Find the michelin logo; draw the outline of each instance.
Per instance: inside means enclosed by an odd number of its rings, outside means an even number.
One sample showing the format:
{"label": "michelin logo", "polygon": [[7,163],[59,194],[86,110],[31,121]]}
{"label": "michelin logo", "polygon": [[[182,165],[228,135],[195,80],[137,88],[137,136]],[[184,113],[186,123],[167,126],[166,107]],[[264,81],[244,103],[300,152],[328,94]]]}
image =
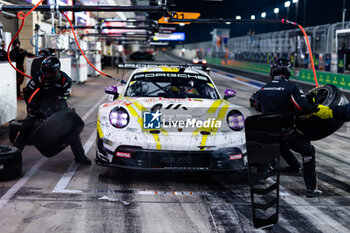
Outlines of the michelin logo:
{"label": "michelin logo", "polygon": [[159,111],[155,112],[144,112],[143,120],[144,119],[143,125],[144,129],[160,129],[161,127],[161,115],[162,115]]}

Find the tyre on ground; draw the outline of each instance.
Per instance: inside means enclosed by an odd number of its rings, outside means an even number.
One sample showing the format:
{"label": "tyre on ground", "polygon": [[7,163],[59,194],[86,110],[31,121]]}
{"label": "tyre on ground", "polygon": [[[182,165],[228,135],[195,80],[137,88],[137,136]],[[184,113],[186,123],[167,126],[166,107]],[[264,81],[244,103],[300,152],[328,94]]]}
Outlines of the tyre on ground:
{"label": "tyre on ground", "polygon": [[72,138],[72,135],[79,135],[82,131],[84,127],[84,123],[78,114],[76,114],[74,110],[70,109],[66,109],[57,112],[48,118],[37,128],[33,134],[34,146],[46,157],[51,157],[57,154],[67,147],[70,143],[70,139]]}
{"label": "tyre on ground", "polygon": [[4,181],[16,178],[20,176],[22,172],[22,156],[20,151],[16,148],[12,146],[4,145],[0,145],[0,181]]}

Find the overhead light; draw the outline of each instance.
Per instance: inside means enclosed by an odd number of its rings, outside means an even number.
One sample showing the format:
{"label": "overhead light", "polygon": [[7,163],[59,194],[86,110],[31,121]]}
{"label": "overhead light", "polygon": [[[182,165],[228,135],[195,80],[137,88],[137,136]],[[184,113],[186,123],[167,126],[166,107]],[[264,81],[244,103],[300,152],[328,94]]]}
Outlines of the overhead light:
{"label": "overhead light", "polygon": [[284,4],[284,5],[286,8],[290,7],[291,3],[290,1],[286,1]]}
{"label": "overhead light", "polygon": [[262,12],[261,15],[262,18],[266,18],[266,12]]}
{"label": "overhead light", "polygon": [[241,16],[237,15],[236,18],[236,20],[241,20]]}
{"label": "overhead light", "polygon": [[298,0],[292,0],[293,3],[298,3]]}
{"label": "overhead light", "polygon": [[274,11],[275,14],[278,14],[279,12],[279,8],[275,8]]}
{"label": "overhead light", "polygon": [[232,23],[230,22],[224,22],[229,25]]}
{"label": "overhead light", "polygon": [[183,26],[181,27],[185,26],[185,23],[179,23],[179,26]]}
{"label": "overhead light", "polygon": [[251,20],[255,20],[255,15],[251,15]]}

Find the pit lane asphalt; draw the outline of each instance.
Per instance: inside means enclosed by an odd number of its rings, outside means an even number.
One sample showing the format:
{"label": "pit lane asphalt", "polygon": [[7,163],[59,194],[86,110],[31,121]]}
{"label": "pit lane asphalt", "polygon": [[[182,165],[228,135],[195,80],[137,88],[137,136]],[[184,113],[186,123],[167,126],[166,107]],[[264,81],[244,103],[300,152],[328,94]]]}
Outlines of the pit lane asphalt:
{"label": "pit lane asphalt", "polygon": [[[28,170],[35,168],[33,174],[14,194],[8,201],[4,198],[23,178],[0,183],[0,216],[0,232],[169,232],[265,232],[261,230],[256,230],[252,225],[248,182],[246,172],[205,173],[201,172],[142,172],[100,167],[94,164],[90,166],[78,166],[75,173],[66,172],[71,166],[73,158],[71,151],[67,149],[55,157],[45,160],[33,146],[27,146],[23,153],[23,176],[28,178]],[[314,199],[303,197],[304,183],[301,175],[282,174],[281,179],[282,191],[279,223],[273,228],[271,232],[349,232],[350,214],[350,176],[348,172],[350,164],[349,123],[341,131],[325,139],[315,142],[317,166],[319,173],[319,188],[325,192],[324,196]],[[74,85],[72,95],[69,102],[82,117],[91,111],[85,122],[86,126],[81,136],[85,146],[95,134],[97,110],[92,108],[105,95],[103,91],[104,86],[115,84],[113,80],[102,78],[89,78],[85,84]],[[212,72],[212,76],[221,94],[227,87],[237,90],[237,96],[229,101],[247,106],[249,96],[257,89],[252,86],[243,85],[219,74]],[[59,182],[72,175],[72,178],[61,192],[52,192]],[[0,126],[0,144],[9,144],[7,137],[7,126]],[[95,145],[94,142],[87,154],[90,159],[95,159]],[[24,117],[24,102],[19,102],[19,118]],[[167,56],[160,55],[157,59],[163,62],[171,59]],[[108,70],[109,74],[116,76],[116,71]],[[106,195],[110,200],[98,200]],[[82,191],[75,193],[70,193],[66,190]]]}

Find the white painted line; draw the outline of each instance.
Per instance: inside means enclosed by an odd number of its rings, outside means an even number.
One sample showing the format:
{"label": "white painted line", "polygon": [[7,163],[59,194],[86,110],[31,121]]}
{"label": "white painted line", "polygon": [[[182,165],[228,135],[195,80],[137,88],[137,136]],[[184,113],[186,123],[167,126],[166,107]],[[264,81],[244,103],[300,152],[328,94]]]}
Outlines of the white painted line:
{"label": "white painted line", "polygon": [[291,195],[287,190],[286,188],[281,185],[279,187],[280,191],[280,195],[283,196],[290,196]]}
{"label": "white painted line", "polygon": [[[77,170],[80,164],[74,161],[73,161],[67,170],[63,175],[59,181],[54,188],[52,192],[55,193],[63,193],[80,194],[84,192],[80,190],[78,190],[66,189],[66,188]],[[84,146],[84,151],[86,155],[94,143],[97,131],[95,129],[87,141]]]}
{"label": "white painted line", "polygon": [[[315,205],[315,202],[307,201],[310,198],[304,197],[304,198],[296,196],[289,198],[282,199],[289,205],[297,212],[298,212],[307,219],[308,219],[310,223],[314,225],[318,229],[314,229],[323,232],[349,232],[349,227],[342,224],[336,219],[336,216],[330,214],[326,214],[322,208],[317,207],[317,205],[322,203],[322,196]],[[330,209],[335,206],[329,206]],[[335,211],[338,209],[335,207]]]}
{"label": "white painted line", "polygon": [[52,192],[55,193],[66,193],[79,194],[83,192],[80,190],[65,189],[69,183],[74,174],[79,166],[79,163],[73,161],[67,170],[59,181],[54,188]]}
{"label": "white painted line", "polygon": [[[10,188],[0,199],[0,209],[7,204],[10,199],[14,196],[19,189],[23,187],[23,186],[39,169],[44,163],[47,159],[48,158],[43,157],[19,180],[17,181],[15,185]],[[106,96],[105,94],[82,118],[85,121],[98,106],[105,100]],[[91,147],[95,138],[96,134],[96,130],[95,130],[86,143],[84,147],[84,151],[88,151]],[[65,174],[69,171],[70,173],[67,174],[72,174],[67,184],[68,184],[71,178],[74,174],[79,165],[80,164],[74,165],[72,165],[76,162],[73,162]],[[76,191],[77,190],[72,190],[72,191]]]}
{"label": "white painted line", "polygon": [[[84,191],[78,190],[66,189],[66,188],[77,170],[80,164],[74,161],[70,164],[70,165],[67,170],[63,175],[54,188],[52,192],[55,193],[65,193],[80,194]],[[101,99],[87,112],[86,112],[82,118],[84,122],[91,115],[100,104],[105,101],[106,95],[105,95],[101,97]],[[96,133],[96,129],[95,129],[87,141],[84,146],[84,151],[86,155],[95,141]]]}
{"label": "white painted line", "polygon": [[82,118],[83,122],[84,121],[93,113],[94,110],[95,112],[95,108],[96,108],[101,104],[103,103],[101,102],[104,102],[107,95],[104,95],[89,111],[85,113],[85,114]]}
{"label": "white painted line", "polygon": [[43,157],[19,180],[16,183],[16,184],[11,187],[0,199],[0,209],[5,206],[8,202],[16,193],[35,173],[44,163],[47,159],[46,157]]}

